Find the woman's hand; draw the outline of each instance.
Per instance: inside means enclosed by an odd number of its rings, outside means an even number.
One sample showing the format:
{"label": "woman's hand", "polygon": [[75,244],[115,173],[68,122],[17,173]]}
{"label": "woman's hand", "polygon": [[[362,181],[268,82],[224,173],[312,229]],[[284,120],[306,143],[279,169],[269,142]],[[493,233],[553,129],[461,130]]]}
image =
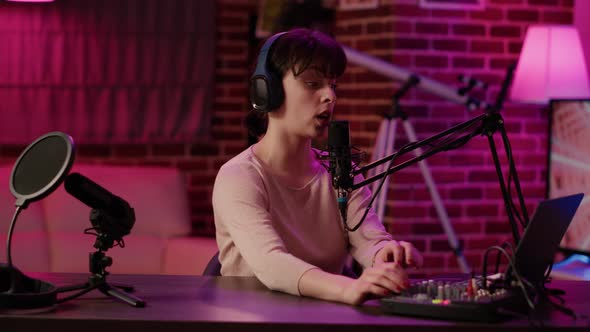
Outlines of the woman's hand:
{"label": "woman's hand", "polygon": [[405,268],[410,267],[420,268],[423,263],[423,257],[415,247],[411,243],[403,241],[395,241],[393,240],[388,242],[383,248],[378,251],[374,258],[373,265],[374,267],[386,262],[396,262]]}
{"label": "woman's hand", "polygon": [[402,241],[389,241],[375,256],[373,266],[366,268],[358,279],[354,279],[325,272],[317,268],[310,269],[302,275],[298,285],[301,295],[313,297],[355,305],[359,305],[370,299],[385,297],[400,292],[409,287],[408,275],[405,268],[409,266],[418,268],[422,266],[423,260],[422,256],[412,244]]}
{"label": "woman's hand", "polygon": [[407,274],[403,267],[396,262],[383,262],[374,267],[366,268],[358,279],[350,279],[350,281],[343,289],[341,302],[354,305],[358,305],[370,299],[379,298],[392,295],[394,292],[398,293],[409,287],[409,283]]}

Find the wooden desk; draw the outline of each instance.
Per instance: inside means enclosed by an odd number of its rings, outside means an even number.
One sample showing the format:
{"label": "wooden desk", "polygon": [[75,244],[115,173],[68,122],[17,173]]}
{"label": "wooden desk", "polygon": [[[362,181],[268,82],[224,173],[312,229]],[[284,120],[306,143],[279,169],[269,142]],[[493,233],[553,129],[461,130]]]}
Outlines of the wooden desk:
{"label": "wooden desk", "polygon": [[[106,296],[97,291],[93,291],[80,298],[47,309],[16,313],[0,311],[0,331],[76,331],[81,332],[104,331],[189,331],[193,332],[210,331],[298,331],[302,332],[323,331],[372,331],[479,331],[522,331],[532,329],[526,319],[518,319],[492,324],[454,322],[385,315],[380,313],[377,302],[373,301],[361,307],[357,307],[292,296],[268,290],[253,278],[173,276],[115,276],[108,276],[109,283],[118,282],[136,286],[136,295],[147,301],[147,308],[135,308]],[[563,314],[552,312],[545,326],[556,331],[571,328],[590,332],[590,283],[582,281],[555,281],[551,287],[567,289],[567,305],[584,317],[575,321]],[[85,282],[88,276],[81,274],[33,274],[32,276],[52,283],[57,286],[71,285]]]}

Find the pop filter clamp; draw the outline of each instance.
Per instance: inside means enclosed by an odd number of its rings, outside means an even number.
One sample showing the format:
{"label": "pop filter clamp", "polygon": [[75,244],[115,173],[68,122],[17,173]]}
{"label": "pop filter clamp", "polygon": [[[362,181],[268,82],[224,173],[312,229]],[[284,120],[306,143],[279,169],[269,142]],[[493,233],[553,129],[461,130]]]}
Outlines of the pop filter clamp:
{"label": "pop filter clamp", "polygon": [[61,183],[70,170],[74,160],[75,152],[75,145],[71,137],[61,132],[51,132],[38,138],[23,151],[15,163],[10,178],[10,189],[16,200],[16,209],[10,224],[7,239],[7,264],[0,264],[0,308],[36,308],[55,305],[57,297],[57,287],[47,282],[31,278],[25,275],[13,265],[11,249],[12,237],[17,218],[21,211],[27,208],[29,203],[42,199],[54,191]]}

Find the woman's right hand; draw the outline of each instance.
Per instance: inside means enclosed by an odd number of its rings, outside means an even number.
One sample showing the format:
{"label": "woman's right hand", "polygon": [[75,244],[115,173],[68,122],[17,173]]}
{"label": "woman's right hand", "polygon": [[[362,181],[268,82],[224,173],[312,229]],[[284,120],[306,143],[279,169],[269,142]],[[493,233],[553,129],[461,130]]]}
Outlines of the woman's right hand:
{"label": "woman's right hand", "polygon": [[366,268],[358,279],[350,279],[349,283],[344,286],[342,294],[342,302],[354,305],[359,305],[370,299],[379,298],[389,296],[395,293],[399,293],[409,287],[408,275],[402,266],[396,262],[378,264],[374,267]]}

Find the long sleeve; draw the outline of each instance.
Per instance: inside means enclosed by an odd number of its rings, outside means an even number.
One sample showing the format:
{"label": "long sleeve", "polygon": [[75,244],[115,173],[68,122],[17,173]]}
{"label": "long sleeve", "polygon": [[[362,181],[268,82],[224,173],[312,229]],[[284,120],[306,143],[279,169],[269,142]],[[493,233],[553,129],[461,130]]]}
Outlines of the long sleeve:
{"label": "long sleeve", "polygon": [[226,256],[238,254],[229,251],[237,249],[240,257],[249,267],[255,276],[270,289],[282,291],[299,296],[298,283],[302,274],[315,266],[295,256],[288,251],[282,238],[277,234],[276,225],[270,212],[270,206],[269,195],[263,179],[252,165],[234,163],[221,168],[217,176],[213,191],[213,207],[216,226],[218,234],[223,238],[217,241],[220,245],[220,257],[222,265],[222,274],[239,275],[245,272],[236,270],[236,266],[227,265],[224,261]]}

